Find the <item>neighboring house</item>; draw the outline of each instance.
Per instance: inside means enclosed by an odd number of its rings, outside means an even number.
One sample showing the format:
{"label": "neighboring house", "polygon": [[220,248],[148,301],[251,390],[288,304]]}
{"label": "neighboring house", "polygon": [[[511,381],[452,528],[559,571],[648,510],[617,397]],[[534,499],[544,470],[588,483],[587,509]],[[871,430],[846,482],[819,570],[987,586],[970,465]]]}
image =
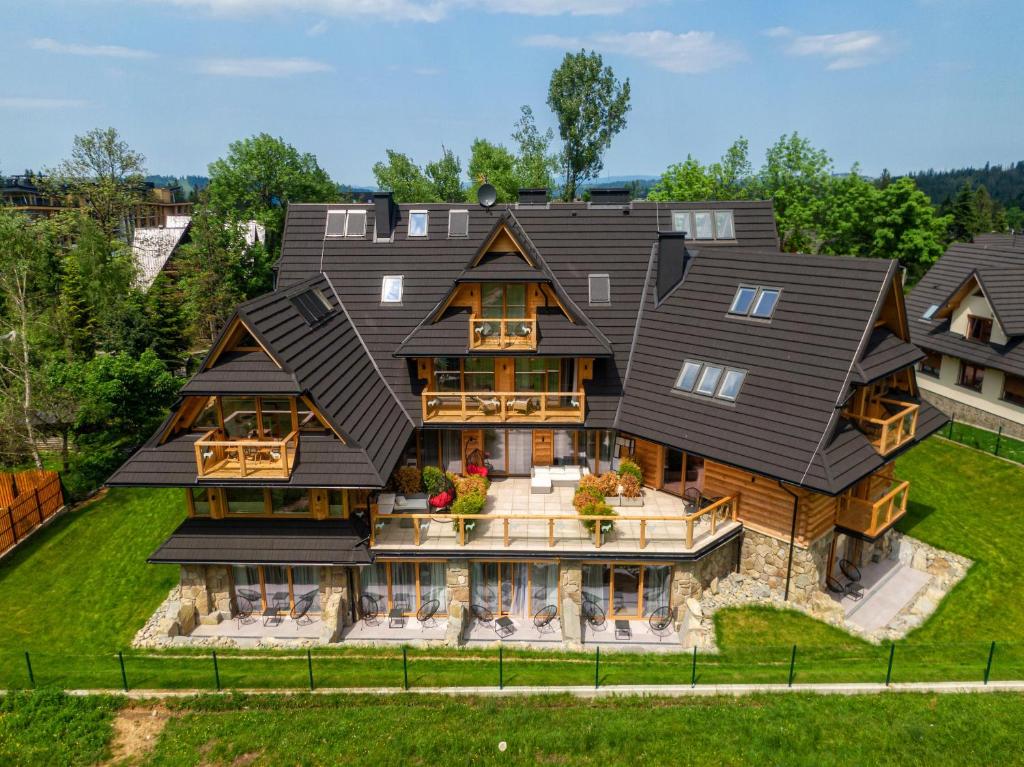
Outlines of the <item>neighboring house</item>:
{"label": "neighboring house", "polygon": [[[909,485],[893,478],[893,460],[945,423],[944,415],[919,400],[914,365],[923,355],[911,342],[896,262],[779,253],[771,202],[646,203],[609,189],[588,203],[551,203],[536,189],[510,205],[395,204],[383,193],[369,205],[289,205],[275,292],[242,304],[158,433],[111,477],[109,485],[180,487],[188,517],[149,561],[181,565],[182,609],[169,632],[312,636],[321,639],[430,637],[456,644],[514,630],[510,640],[542,637],[551,626],[572,647],[588,639],[580,617],[603,614],[619,633],[653,617],[681,621],[685,602],[737,568],[772,594],[807,603],[820,597],[839,560],[866,561],[888,544],[888,531],[905,512]],[[395,468],[436,466],[461,475],[484,465],[493,479],[483,517],[455,517],[394,489]],[[645,487],[642,503],[622,498],[612,527],[578,520],[570,499],[582,476],[618,468],[626,457],[640,464]],[[399,629],[406,618],[435,610],[433,621]],[[314,630],[285,617],[301,618],[318,615]]]}
{"label": "neighboring house", "polygon": [[913,342],[928,354],[920,363],[918,379],[925,398],[955,419],[1018,437],[1024,437],[1024,239],[1018,235],[979,235],[973,243],[954,243],[911,292],[907,301]]}

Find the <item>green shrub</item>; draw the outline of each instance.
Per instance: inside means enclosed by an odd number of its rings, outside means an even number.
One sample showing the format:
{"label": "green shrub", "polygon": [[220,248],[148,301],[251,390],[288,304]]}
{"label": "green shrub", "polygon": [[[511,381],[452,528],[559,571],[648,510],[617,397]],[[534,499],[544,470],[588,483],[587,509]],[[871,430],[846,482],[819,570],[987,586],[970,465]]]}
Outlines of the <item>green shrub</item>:
{"label": "green shrub", "polygon": [[446,481],[445,474],[439,468],[432,466],[426,466],[422,472],[422,484],[427,494],[432,497],[443,491],[446,486]]}
{"label": "green shrub", "polygon": [[573,505],[577,513],[582,513],[581,509],[588,504],[596,502],[604,503],[604,494],[593,484],[583,484],[582,482],[576,491],[573,498]]}
{"label": "green shrub", "polygon": [[456,489],[457,496],[461,496],[473,493],[482,495],[486,495],[489,485],[489,481],[484,477],[477,475],[471,475],[469,476],[456,476],[453,482]]}
{"label": "green shrub", "polygon": [[482,513],[486,502],[486,496],[480,493],[472,492],[467,494],[458,496],[451,509],[451,513],[455,515],[476,515]]}
{"label": "green shrub", "polygon": [[[612,507],[602,501],[593,501],[582,506],[578,513],[582,516],[593,516],[614,517],[618,515]],[[588,532],[593,533],[598,520],[584,520],[583,525]],[[607,522],[601,521],[602,529],[603,534],[610,532],[614,529],[614,523],[610,521]]]}
{"label": "green shrub", "polygon": [[625,459],[621,461],[618,471],[620,477],[628,476],[632,476],[642,483],[643,479],[643,473],[641,468],[637,463],[630,459]]}
{"label": "green shrub", "polygon": [[597,486],[605,497],[614,496],[618,495],[619,481],[619,476],[613,471],[609,471],[602,474],[597,477]]}
{"label": "green shrub", "polygon": [[621,493],[624,498],[639,498],[642,494],[642,486],[640,481],[633,474],[627,474],[621,477]]}
{"label": "green shrub", "polygon": [[402,494],[407,495],[418,493],[422,491],[422,475],[419,469],[413,466],[403,466],[395,470],[394,479],[396,487]]}

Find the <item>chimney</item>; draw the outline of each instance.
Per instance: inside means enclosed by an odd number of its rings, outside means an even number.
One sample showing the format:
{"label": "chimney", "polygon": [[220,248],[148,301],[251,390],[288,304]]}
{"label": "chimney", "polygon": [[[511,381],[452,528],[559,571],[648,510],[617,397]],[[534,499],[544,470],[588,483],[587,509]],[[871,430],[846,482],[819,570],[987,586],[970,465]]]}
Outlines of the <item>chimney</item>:
{"label": "chimney", "polygon": [[526,205],[544,205],[548,203],[548,190],[545,188],[522,188],[518,190],[518,203]]}
{"label": "chimney", "polygon": [[590,199],[592,205],[605,205],[609,206],[622,205],[628,205],[630,202],[630,194],[628,189],[624,188],[615,188],[608,187],[604,188],[590,188]]}
{"label": "chimney", "polygon": [[375,241],[388,241],[392,238],[396,221],[397,208],[393,200],[393,192],[379,192],[373,194],[375,229]]}
{"label": "chimney", "polygon": [[686,268],[692,256],[685,246],[686,232],[672,232],[659,232],[656,292],[657,299],[659,303],[681,282],[685,274]]}

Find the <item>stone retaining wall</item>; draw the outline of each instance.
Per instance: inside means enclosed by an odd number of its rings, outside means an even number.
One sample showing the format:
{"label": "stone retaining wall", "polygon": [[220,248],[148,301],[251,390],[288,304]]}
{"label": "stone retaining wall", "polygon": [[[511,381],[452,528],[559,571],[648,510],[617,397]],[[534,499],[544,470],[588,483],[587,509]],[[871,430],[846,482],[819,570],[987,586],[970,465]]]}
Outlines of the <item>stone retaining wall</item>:
{"label": "stone retaining wall", "polygon": [[[769,590],[784,590],[791,543],[748,529],[744,529],[740,563],[740,573],[747,577],[764,581]],[[793,546],[793,556],[789,593],[791,601],[803,603],[811,601],[823,588],[826,575],[828,556],[834,534],[830,532],[807,547]]]}
{"label": "stone retaining wall", "polygon": [[921,397],[946,414],[952,416],[957,422],[962,422],[995,432],[1001,427],[1005,435],[1024,440],[1024,424],[989,412],[973,406],[921,388]]}

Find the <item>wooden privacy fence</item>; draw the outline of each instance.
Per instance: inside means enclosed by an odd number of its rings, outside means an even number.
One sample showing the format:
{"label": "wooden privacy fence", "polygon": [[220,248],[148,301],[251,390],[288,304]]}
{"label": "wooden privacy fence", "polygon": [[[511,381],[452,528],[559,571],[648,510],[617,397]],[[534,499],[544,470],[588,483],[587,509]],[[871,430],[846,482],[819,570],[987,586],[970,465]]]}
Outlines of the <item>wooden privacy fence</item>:
{"label": "wooden privacy fence", "polygon": [[0,473],[0,554],[6,553],[50,517],[64,506],[59,473],[50,471],[32,470],[14,474]]}

